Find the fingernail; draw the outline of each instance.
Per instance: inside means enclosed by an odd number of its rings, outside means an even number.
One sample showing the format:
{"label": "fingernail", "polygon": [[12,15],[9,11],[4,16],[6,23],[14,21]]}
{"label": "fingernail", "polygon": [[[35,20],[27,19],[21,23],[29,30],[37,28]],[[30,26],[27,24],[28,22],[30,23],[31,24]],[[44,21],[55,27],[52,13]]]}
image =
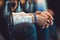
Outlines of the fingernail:
{"label": "fingernail", "polygon": [[53,24],[53,20],[50,25],[52,26]]}
{"label": "fingernail", "polygon": [[42,28],[43,30],[45,28],[45,24]]}
{"label": "fingernail", "polygon": [[47,29],[49,26],[49,24],[47,24],[46,27]]}

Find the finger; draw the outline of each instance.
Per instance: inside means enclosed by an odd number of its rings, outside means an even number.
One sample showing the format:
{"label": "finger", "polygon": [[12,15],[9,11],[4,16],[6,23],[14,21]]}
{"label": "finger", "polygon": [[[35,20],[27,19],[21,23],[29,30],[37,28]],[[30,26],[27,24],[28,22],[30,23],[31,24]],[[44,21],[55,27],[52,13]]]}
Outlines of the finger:
{"label": "finger", "polygon": [[50,9],[48,9],[47,12],[48,12],[53,16],[54,16],[54,12]]}
{"label": "finger", "polygon": [[44,27],[43,25],[42,29],[46,28]]}
{"label": "finger", "polygon": [[49,27],[49,23],[45,22],[45,28],[48,28]]}
{"label": "finger", "polygon": [[42,27],[43,30],[45,28],[48,27],[47,23],[45,21],[45,23]]}
{"label": "finger", "polygon": [[53,19],[53,18],[51,14],[47,12],[45,13],[49,18],[50,19],[54,20]]}
{"label": "finger", "polygon": [[45,20],[45,22],[48,18],[47,17],[43,17],[41,14],[39,17],[39,19]]}
{"label": "finger", "polygon": [[52,18],[53,18],[51,14],[48,12],[44,12],[46,15]]}
{"label": "finger", "polygon": [[49,26],[49,24],[46,24],[46,28],[50,27]]}
{"label": "finger", "polygon": [[43,25],[42,28],[43,30],[45,27],[45,25]]}
{"label": "finger", "polygon": [[42,13],[39,11],[34,12],[38,15],[40,15]]}
{"label": "finger", "polygon": [[49,23],[45,22],[45,28],[48,28],[49,27]]}
{"label": "finger", "polygon": [[50,22],[50,20],[45,21],[49,24]]}
{"label": "finger", "polygon": [[41,12],[41,16],[46,18],[50,18],[43,12]]}
{"label": "finger", "polygon": [[39,25],[41,25],[45,24],[45,21],[47,23],[46,19],[47,21],[47,18],[41,16],[37,16],[37,23],[38,21]]}
{"label": "finger", "polygon": [[53,21],[51,20],[47,20],[46,22],[50,25],[52,26],[53,25]]}
{"label": "finger", "polygon": [[42,26],[42,29],[50,27],[49,26],[49,24],[46,24]]}
{"label": "finger", "polygon": [[52,26],[53,25],[53,21],[51,19],[50,25]]}

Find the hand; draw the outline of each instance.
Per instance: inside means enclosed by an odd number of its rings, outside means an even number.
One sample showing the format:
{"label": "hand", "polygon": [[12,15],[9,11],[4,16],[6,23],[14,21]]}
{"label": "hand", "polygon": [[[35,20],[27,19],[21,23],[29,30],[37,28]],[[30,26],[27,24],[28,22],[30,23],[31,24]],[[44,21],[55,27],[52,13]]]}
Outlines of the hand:
{"label": "hand", "polygon": [[53,18],[51,14],[47,12],[42,12],[38,11],[36,12],[37,18],[37,23],[41,26],[43,27],[41,28],[46,28],[44,27],[48,28],[50,26],[48,25],[53,25]]}
{"label": "hand", "polygon": [[53,20],[54,20],[52,12],[50,11],[51,12],[46,12],[46,15],[50,18],[48,18],[50,22],[50,25],[53,25]]}

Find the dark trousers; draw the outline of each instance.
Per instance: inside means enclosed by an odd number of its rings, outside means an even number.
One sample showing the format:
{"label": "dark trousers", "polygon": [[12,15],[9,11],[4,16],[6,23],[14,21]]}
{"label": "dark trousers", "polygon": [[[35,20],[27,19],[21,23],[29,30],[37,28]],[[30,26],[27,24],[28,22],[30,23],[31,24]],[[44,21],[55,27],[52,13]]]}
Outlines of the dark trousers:
{"label": "dark trousers", "polygon": [[55,22],[53,25],[48,27],[49,28],[42,29],[41,26],[40,26],[37,24],[35,24],[37,31],[37,40],[52,40],[50,39],[54,40],[58,40],[57,31],[56,32],[56,27]]}
{"label": "dark trousers", "polygon": [[23,23],[15,25],[15,28],[13,32],[13,37],[14,35],[15,40],[37,40],[37,35],[36,28],[33,24],[29,23]]}
{"label": "dark trousers", "polygon": [[[50,40],[51,38],[49,37],[52,37],[52,40],[58,40],[57,37],[57,35],[55,25],[54,25],[51,27],[43,29],[38,25],[36,25],[34,26],[33,24],[29,23],[23,23],[15,25],[15,28],[13,33],[15,38],[15,40]],[[35,28],[35,26],[36,26],[36,27]]]}
{"label": "dark trousers", "polygon": [[50,32],[48,33],[51,35],[49,35],[52,40],[58,40],[57,32],[55,23],[54,22],[53,26],[52,26],[48,28]]}

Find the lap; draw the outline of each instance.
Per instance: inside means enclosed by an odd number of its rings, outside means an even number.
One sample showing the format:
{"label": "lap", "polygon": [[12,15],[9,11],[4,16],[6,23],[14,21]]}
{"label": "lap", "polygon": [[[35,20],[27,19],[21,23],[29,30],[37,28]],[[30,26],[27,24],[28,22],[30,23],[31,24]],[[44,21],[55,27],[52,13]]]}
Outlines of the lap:
{"label": "lap", "polygon": [[23,23],[15,25],[15,28],[13,34],[14,32],[14,36],[16,40],[36,40],[36,30],[35,26],[31,23],[24,22],[26,23]]}

